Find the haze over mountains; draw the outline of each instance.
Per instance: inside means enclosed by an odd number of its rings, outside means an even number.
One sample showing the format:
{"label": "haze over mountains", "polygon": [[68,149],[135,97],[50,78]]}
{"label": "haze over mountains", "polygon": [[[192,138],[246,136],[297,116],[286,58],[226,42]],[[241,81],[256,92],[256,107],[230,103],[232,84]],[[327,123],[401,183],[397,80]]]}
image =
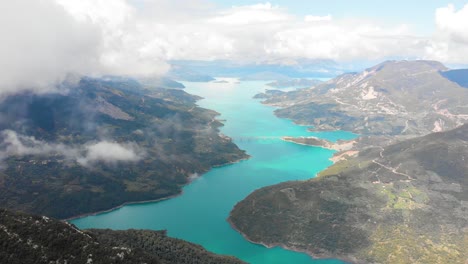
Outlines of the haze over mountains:
{"label": "haze over mountains", "polygon": [[[186,79],[183,77],[195,75],[195,73],[213,76],[231,77],[238,78],[245,80],[277,80],[294,78],[321,77],[331,77],[353,69],[345,68],[332,60],[318,59],[314,60],[310,59],[304,59],[292,60],[267,61],[260,63],[236,62],[224,60],[204,61],[171,61],[173,69],[168,76],[179,77],[175,79]],[[205,78],[201,80],[211,81]]]}

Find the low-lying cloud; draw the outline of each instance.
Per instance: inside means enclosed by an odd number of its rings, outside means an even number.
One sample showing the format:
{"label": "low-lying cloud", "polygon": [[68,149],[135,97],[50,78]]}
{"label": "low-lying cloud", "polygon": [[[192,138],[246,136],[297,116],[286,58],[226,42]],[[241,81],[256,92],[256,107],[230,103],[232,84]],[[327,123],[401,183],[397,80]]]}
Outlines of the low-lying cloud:
{"label": "low-lying cloud", "polygon": [[127,143],[125,144],[121,144],[113,142],[105,141],[85,145],[86,156],[77,160],[81,165],[87,165],[96,162],[114,163],[121,162],[135,162],[141,159],[141,152],[136,144]]}
{"label": "low-lying cloud", "polygon": [[82,145],[77,145],[71,146],[59,143],[49,143],[44,141],[38,140],[33,137],[21,135],[12,130],[5,130],[0,133],[1,142],[0,145],[0,157],[2,160],[10,156],[25,156],[29,155],[48,156],[59,156],[68,161],[74,161],[83,166],[91,166],[99,162],[103,162],[107,164],[114,164],[126,162],[136,162],[142,159],[146,153],[136,144],[131,142],[127,143],[120,143],[108,141],[88,142]]}
{"label": "low-lying cloud", "polygon": [[38,1],[17,0],[13,1],[0,1],[0,8],[1,12],[0,19],[0,93],[12,94],[19,90],[30,90],[36,92],[43,92],[51,90],[52,85],[61,83],[71,74],[77,73],[86,74],[92,73],[96,64],[96,59],[99,55],[99,29],[87,22],[79,23],[60,6],[51,1],[42,0]]}
{"label": "low-lying cloud", "polygon": [[0,144],[2,158],[15,155],[19,156],[32,155],[55,155],[53,154],[62,155],[67,157],[74,157],[79,155],[77,149],[69,147],[63,144],[52,144],[42,141],[38,140],[33,137],[21,135],[18,135],[15,131],[11,130],[5,130],[0,133],[2,140]]}
{"label": "low-lying cloud", "polygon": [[14,1],[0,1],[0,9],[3,13],[0,17],[0,69],[0,96],[26,91],[37,93],[43,93],[53,91],[62,83],[83,75],[93,76],[112,75],[147,76],[157,76],[165,74],[169,68],[163,56],[165,51],[154,49],[147,49],[144,45],[145,40],[133,15],[133,8],[124,1],[106,1],[98,0],[94,1],[16,0]]}

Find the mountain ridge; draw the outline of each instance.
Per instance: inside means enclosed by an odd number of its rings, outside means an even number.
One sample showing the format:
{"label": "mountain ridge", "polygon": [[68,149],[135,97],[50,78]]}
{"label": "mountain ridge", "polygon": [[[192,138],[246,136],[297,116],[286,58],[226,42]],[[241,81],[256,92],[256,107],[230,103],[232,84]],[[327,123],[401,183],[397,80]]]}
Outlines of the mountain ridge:
{"label": "mountain ridge", "polygon": [[468,123],[453,130],[435,133],[411,139],[382,148],[378,147],[367,149],[355,157],[337,163],[320,173],[318,177],[307,181],[282,183],[257,190],[236,205],[230,214],[229,221],[251,241],[268,245],[281,245],[303,251],[315,256],[326,257],[338,257],[354,263],[466,263],[468,256],[465,250],[468,239],[468,166],[465,160],[468,155]]}
{"label": "mountain ridge", "polygon": [[466,263],[468,256],[465,249],[468,242],[468,166],[466,162],[468,155],[468,91],[443,75],[448,69],[439,62],[429,61],[387,61],[359,73],[347,73],[311,88],[288,92],[268,91],[255,97],[267,99],[263,102],[280,108],[274,111],[277,116],[291,119],[296,123],[313,126],[309,130],[348,130],[360,134],[357,139],[333,143],[311,137],[297,138],[284,136],[283,140],[301,144],[331,148],[338,151],[332,159],[334,164],[309,181],[288,182],[256,190],[234,207],[229,218],[232,225],[250,241],[268,246],[280,246],[308,253],[313,256],[326,258],[333,257],[356,263]]}
{"label": "mountain ridge", "polygon": [[78,85],[66,93],[36,94],[20,94],[8,97],[0,105],[0,133],[3,167],[0,176],[0,202],[7,208],[62,218],[106,210],[125,203],[160,199],[179,194],[183,185],[188,183],[192,174],[205,172],[212,167],[248,158],[229,138],[219,133],[219,127],[223,125],[216,117],[219,113],[198,107],[195,102],[201,98],[177,89],[167,89],[141,85],[138,81],[124,79],[110,80],[83,78]]}
{"label": "mountain ridge", "polygon": [[468,100],[468,91],[444,77],[439,73],[448,69],[440,63],[432,61],[388,61],[358,73],[350,73],[341,75],[331,80],[308,89],[294,91],[278,96],[271,96],[264,102],[281,108],[274,112],[280,117],[289,118],[300,124],[314,126],[316,130],[347,130],[363,135],[410,135],[415,136],[455,128],[468,120],[468,109],[465,104]]}

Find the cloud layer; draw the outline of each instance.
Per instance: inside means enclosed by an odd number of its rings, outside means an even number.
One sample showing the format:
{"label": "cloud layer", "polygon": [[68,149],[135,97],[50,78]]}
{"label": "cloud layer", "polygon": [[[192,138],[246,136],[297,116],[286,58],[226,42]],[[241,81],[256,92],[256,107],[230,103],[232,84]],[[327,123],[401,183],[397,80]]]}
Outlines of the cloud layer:
{"label": "cloud layer", "polygon": [[39,92],[51,89],[50,84],[62,82],[70,73],[80,73],[87,74],[93,72],[93,65],[97,64],[95,58],[100,54],[96,47],[99,43],[99,30],[90,23],[79,23],[65,12],[63,8],[53,2],[42,0],[38,1],[16,0],[14,1],[0,1],[0,8],[2,12],[0,18],[0,90],[4,93],[13,93],[17,89],[26,90],[30,89]]}
{"label": "cloud layer", "polygon": [[135,143],[119,143],[107,141],[93,142],[89,142],[85,144],[77,146],[68,146],[63,144],[49,143],[31,137],[18,134],[14,131],[10,130],[4,130],[0,132],[2,140],[0,146],[0,160],[11,156],[24,156],[28,155],[51,156],[55,155],[63,157],[66,161],[74,161],[83,166],[91,166],[98,162],[103,162],[109,164],[115,164],[123,162],[134,162],[138,161],[144,157],[144,152]]}
{"label": "cloud layer", "polygon": [[131,143],[122,144],[106,141],[96,142],[98,143],[87,144],[84,146],[85,150],[85,156],[78,159],[78,162],[83,165],[91,164],[97,162],[113,163],[124,162],[136,162],[142,158],[142,152],[136,144],[129,144]]}
{"label": "cloud layer", "polygon": [[426,56],[433,59],[445,62],[464,64],[468,64],[468,4],[461,9],[457,11],[453,5],[437,9],[435,17],[436,30],[426,50]]}
{"label": "cloud layer", "polygon": [[163,75],[169,68],[166,61],[176,59],[189,59],[203,60],[224,59],[254,62],[277,61],[288,61],[299,58],[320,58],[340,61],[377,60],[394,57],[409,58],[436,59],[446,63],[466,63],[468,59],[468,4],[460,10],[451,5],[434,10],[436,28],[432,36],[419,36],[407,25],[382,26],[375,22],[357,19],[337,20],[332,15],[320,16],[311,14],[301,18],[289,13],[285,8],[266,3],[218,9],[209,1],[203,0],[36,0],[1,1],[0,36],[0,94],[7,94],[25,90],[44,92],[73,75],[101,75],[105,74],[143,76]]}

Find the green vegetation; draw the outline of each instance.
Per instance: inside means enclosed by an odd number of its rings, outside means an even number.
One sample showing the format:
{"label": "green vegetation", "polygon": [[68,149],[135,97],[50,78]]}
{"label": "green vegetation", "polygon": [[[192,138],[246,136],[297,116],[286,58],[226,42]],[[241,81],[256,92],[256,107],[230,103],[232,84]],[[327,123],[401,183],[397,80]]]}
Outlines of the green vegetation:
{"label": "green vegetation", "polygon": [[418,263],[422,264],[429,263],[464,263],[467,257],[465,243],[458,236],[443,234],[439,237],[434,237],[429,235],[416,233],[413,229],[403,225],[396,225],[394,226],[379,226],[371,237],[373,246],[362,252],[361,255],[371,261],[381,263]]}
{"label": "green vegetation", "polygon": [[[191,174],[205,172],[213,167],[248,157],[230,139],[219,134],[219,128],[223,124],[216,119],[217,112],[197,107],[195,103],[200,97],[190,95],[183,91],[144,86],[132,80],[105,80],[85,78],[74,88],[67,93],[36,95],[25,94],[8,97],[0,106],[0,113],[3,117],[0,123],[0,129],[16,134],[23,146],[2,135],[3,142],[0,146],[5,153],[8,149],[10,154],[4,157],[0,182],[0,203],[7,208],[62,218],[109,209],[127,202],[133,202],[165,198],[179,193]],[[112,142],[134,150],[138,159],[131,161],[96,160],[80,161],[86,155],[86,147],[103,141]]]}
{"label": "green vegetation", "polygon": [[328,167],[328,168],[318,173],[317,177],[321,177],[333,175],[337,175],[341,172],[352,168],[359,168],[363,167],[368,166],[370,162],[368,161],[362,161],[355,159],[350,159],[346,160],[343,160],[339,161],[332,166]]}
{"label": "green vegetation", "polygon": [[[241,232],[254,241],[275,245],[279,244],[309,252],[318,256],[343,258],[351,262],[388,263],[466,263],[468,259],[466,251],[467,246],[468,162],[468,124],[461,126],[467,115],[468,91],[464,87],[463,71],[450,71],[440,63],[432,61],[387,61],[359,73],[344,74],[310,89],[302,89],[289,92],[266,92],[256,97],[266,99],[264,103],[280,107],[274,113],[280,117],[289,118],[300,124],[313,126],[313,130],[343,130],[352,131],[361,135],[348,151],[359,152],[359,156],[342,160],[318,174],[318,178],[304,182],[285,183],[256,191],[235,207],[231,214],[230,220]],[[321,141],[298,138],[289,140],[297,143],[327,146]],[[336,156],[347,154],[344,150]],[[447,132],[429,134],[435,131]]]}
{"label": "green vegetation", "polygon": [[0,263],[18,264],[33,263],[41,264],[58,263],[82,264],[87,263],[113,264],[120,263],[150,263],[167,264],[171,263],[184,264],[237,264],[244,263],[234,257],[216,255],[207,251],[201,246],[177,239],[167,237],[165,231],[135,230],[118,231],[106,230],[89,230],[81,231],[70,224],[46,217],[14,212],[0,208]]}
{"label": "green vegetation", "polygon": [[281,245],[306,251],[320,257],[338,257],[352,262],[379,263],[455,263],[465,264],[468,259],[466,248],[468,238],[468,217],[466,213],[468,201],[468,164],[465,159],[468,155],[468,123],[454,130],[433,134],[404,141],[382,148],[363,150],[358,157],[336,163],[320,174],[317,178],[302,182],[289,182],[257,190],[235,206],[230,216],[231,223],[241,232],[253,241],[270,245]]}

